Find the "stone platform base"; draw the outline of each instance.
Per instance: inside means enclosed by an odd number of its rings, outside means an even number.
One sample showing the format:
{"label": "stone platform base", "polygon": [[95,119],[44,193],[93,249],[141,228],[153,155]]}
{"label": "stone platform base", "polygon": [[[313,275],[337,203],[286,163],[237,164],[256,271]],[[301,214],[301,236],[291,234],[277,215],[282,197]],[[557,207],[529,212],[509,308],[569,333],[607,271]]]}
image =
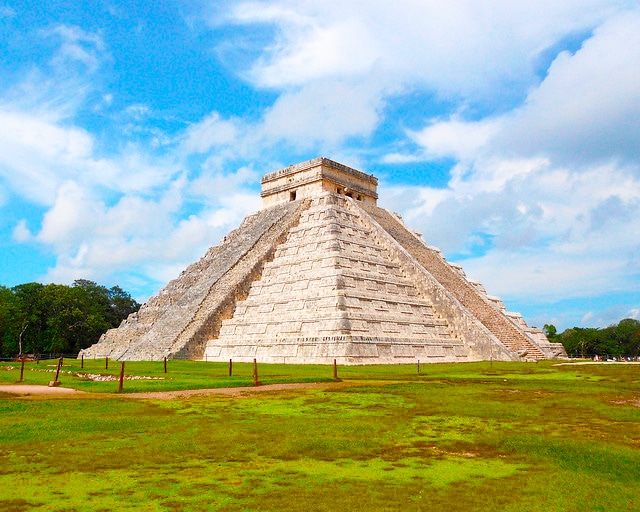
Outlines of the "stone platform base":
{"label": "stone platform base", "polygon": [[[331,364],[335,361],[339,364],[350,365],[379,364],[405,364],[443,362],[459,362],[481,360],[485,358],[479,355],[473,356],[462,341],[446,343],[440,341],[418,343],[413,340],[382,339],[348,336],[294,339],[273,341],[265,340],[256,340],[247,343],[229,344],[217,344],[210,342],[203,358],[206,361],[218,361],[251,362],[255,359],[265,363]],[[496,353],[496,360],[500,359],[500,354]]]}

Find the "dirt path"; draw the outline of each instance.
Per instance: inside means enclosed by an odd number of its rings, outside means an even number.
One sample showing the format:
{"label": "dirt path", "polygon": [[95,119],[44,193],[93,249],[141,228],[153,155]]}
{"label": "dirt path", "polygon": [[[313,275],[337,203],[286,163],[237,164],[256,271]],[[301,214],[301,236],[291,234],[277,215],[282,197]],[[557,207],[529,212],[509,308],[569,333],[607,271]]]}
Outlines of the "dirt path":
{"label": "dirt path", "polygon": [[145,399],[167,400],[187,398],[195,396],[201,396],[220,395],[236,397],[253,395],[271,391],[279,391],[295,389],[330,388],[346,385],[340,382],[324,382],[322,383],[308,383],[274,384],[261,386],[201,389],[169,391],[126,393],[118,395],[110,393],[90,393],[69,388],[59,387],[51,387],[40,385],[0,385],[0,392],[25,396],[62,397],[83,396],[97,396]]}
{"label": "dirt path", "polygon": [[166,400],[185,398],[196,396],[223,395],[236,397],[253,395],[271,391],[279,391],[297,389],[330,388],[344,386],[344,383],[338,382],[323,382],[321,383],[303,383],[281,384],[274,384],[259,386],[222,388],[200,389],[172,391],[130,393],[123,396],[129,398],[140,398]]}
{"label": "dirt path", "polygon": [[71,388],[59,387],[50,387],[42,385],[24,385],[17,384],[13,385],[0,385],[0,393],[7,393],[20,395],[37,396],[35,395],[44,396],[62,396],[87,395],[88,393]]}

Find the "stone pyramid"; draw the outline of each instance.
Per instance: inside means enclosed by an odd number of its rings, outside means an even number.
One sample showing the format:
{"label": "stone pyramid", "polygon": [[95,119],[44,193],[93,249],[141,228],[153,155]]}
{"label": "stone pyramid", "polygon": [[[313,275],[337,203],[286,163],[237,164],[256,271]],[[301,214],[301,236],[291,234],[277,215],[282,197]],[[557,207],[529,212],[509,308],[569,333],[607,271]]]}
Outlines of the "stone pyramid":
{"label": "stone pyramid", "polygon": [[193,359],[276,362],[358,364],[495,360],[534,360],[566,356],[562,345],[550,343],[539,329],[528,327],[520,315],[507,312],[499,298],[488,296],[481,284],[468,280],[460,266],[446,262],[439,250],[425,244],[421,236],[404,225],[399,216],[377,206],[377,179],[323,157],[270,173],[262,178],[263,209],[247,217],[241,226],[168,285],[118,328],[106,332],[97,344],[84,351],[85,357],[108,357],[115,359],[157,360],[166,357]]}

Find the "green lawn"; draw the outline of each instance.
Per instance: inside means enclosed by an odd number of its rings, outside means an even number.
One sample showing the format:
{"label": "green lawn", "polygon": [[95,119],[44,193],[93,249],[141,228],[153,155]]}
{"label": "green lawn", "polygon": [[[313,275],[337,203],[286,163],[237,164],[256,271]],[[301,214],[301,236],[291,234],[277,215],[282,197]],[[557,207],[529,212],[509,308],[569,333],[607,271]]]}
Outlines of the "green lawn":
{"label": "green lawn", "polygon": [[[167,375],[161,363],[126,363],[126,374],[163,379],[125,381],[125,394],[117,394],[118,381],[94,382],[72,374],[80,372],[119,375],[120,363],[112,362],[105,372],[104,361],[65,361],[62,385],[101,393],[82,398],[54,399],[0,395],[0,510],[99,510],[342,511],[347,510],[458,511],[490,510],[513,511],[640,511],[640,365],[555,366],[553,362],[444,364],[415,366],[338,367],[341,382],[333,382],[332,366],[259,365],[259,377],[263,384],[290,382],[327,382],[316,388],[264,392],[236,397],[218,395],[176,400],[132,399],[126,392],[252,385],[252,364],[234,364],[234,377],[228,377],[228,364],[169,361]],[[24,384],[45,384],[53,378],[54,361],[27,364]],[[0,362],[0,383],[14,383],[19,378],[19,364]]]}

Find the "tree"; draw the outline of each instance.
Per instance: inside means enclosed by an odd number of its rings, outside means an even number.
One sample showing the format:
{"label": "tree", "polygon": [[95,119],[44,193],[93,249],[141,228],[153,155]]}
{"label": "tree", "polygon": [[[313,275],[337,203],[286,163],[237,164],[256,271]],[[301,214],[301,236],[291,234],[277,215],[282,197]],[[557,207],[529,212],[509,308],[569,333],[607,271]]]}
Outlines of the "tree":
{"label": "tree", "polygon": [[623,319],[616,325],[611,325],[602,329],[573,327],[554,337],[561,342],[569,355],[583,357],[596,355],[604,357],[608,356],[617,357],[636,357],[640,355],[640,321],[633,319]]}
{"label": "tree", "polygon": [[7,353],[15,353],[19,351],[19,336],[16,331],[16,326],[23,323],[18,319],[19,313],[16,307],[16,300],[14,295],[9,288],[0,285],[0,355]]}
{"label": "tree", "polygon": [[615,332],[615,337],[624,355],[632,357],[636,357],[640,355],[640,321],[629,318],[620,321]]}
{"label": "tree", "polygon": [[25,353],[68,352],[76,352],[98,341],[100,335],[110,328],[118,326],[125,317],[139,309],[140,305],[127,293],[117,286],[110,289],[88,280],[78,280],[71,286],[52,284],[28,283],[9,288],[0,285],[0,355],[4,357]]}
{"label": "tree", "polygon": [[42,313],[41,295],[44,285],[37,283],[27,283],[11,288],[15,298],[15,305],[17,310],[14,319],[14,329],[18,333],[17,338],[19,354],[34,352],[40,352],[39,348],[41,344],[43,333],[46,329],[46,323]]}
{"label": "tree", "polygon": [[545,334],[549,340],[551,340],[557,336],[557,331],[556,327],[552,324],[545,324],[543,329]]}
{"label": "tree", "polygon": [[121,289],[119,286],[113,286],[109,291],[108,295],[109,301],[109,310],[110,314],[105,317],[113,327],[116,327],[120,324],[122,320],[128,317],[128,315],[136,311],[140,308],[140,304],[131,297],[130,294]]}

